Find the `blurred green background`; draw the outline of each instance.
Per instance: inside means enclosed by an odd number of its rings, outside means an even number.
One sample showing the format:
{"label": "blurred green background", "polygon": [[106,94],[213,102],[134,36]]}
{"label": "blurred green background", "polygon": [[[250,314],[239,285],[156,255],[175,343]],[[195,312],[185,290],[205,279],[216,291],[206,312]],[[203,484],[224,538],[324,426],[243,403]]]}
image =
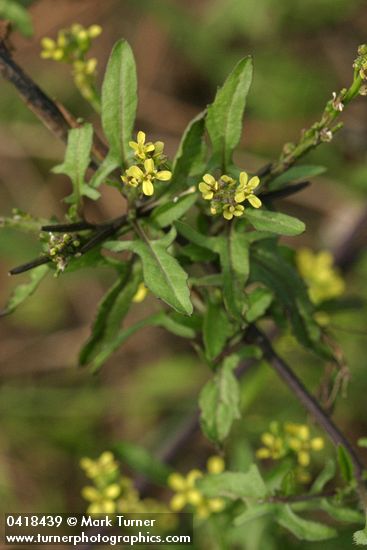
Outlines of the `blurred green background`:
{"label": "blurred green background", "polygon": [[[165,141],[168,153],[173,154],[186,124],[211,100],[217,87],[241,56],[253,54],[256,72],[249,98],[238,163],[246,170],[252,171],[277,156],[285,142],[297,139],[300,131],[316,120],[332,93],[350,82],[357,45],[366,41],[367,5],[361,0],[156,0],[103,0],[38,0],[30,8],[35,34],[29,40],[15,33],[12,38],[15,59],[54,98],[64,103],[71,112],[99,124],[95,115],[75,91],[68,67],[39,59],[40,39],[76,22],[86,25],[98,23],[105,29],[91,51],[98,58],[100,80],[113,43],[122,36],[130,42],[136,56],[140,86],[137,128]],[[78,349],[87,336],[97,303],[111,282],[111,273],[89,271],[46,280],[37,294],[10,317],[0,321],[0,406],[2,430],[0,436],[0,500],[3,511],[83,511],[80,489],[85,482],[77,464],[83,455],[94,456],[124,439],[156,449],[172,435],[185,417],[195,410],[196,396],[210,373],[186,344],[158,329],[146,329],[128,342],[96,377],[75,367]],[[332,144],[325,145],[308,157],[307,163],[322,164],[329,168],[324,177],[316,178],[312,186],[285,203],[286,209],[306,220],[309,230],[293,244],[335,248],[344,240],[364,206],[367,189],[367,101],[360,97],[343,116],[345,127]],[[0,215],[8,215],[15,206],[40,217],[63,216],[65,209],[61,199],[68,190],[68,180],[49,172],[63,157],[63,145],[53,138],[24,106],[9,83],[0,82]],[[229,447],[234,465],[242,469],[252,460],[260,436],[272,418],[305,422],[304,412],[267,366],[251,370],[242,381],[243,420],[238,422]],[[345,352],[352,379],[347,395],[336,403],[335,418],[354,440],[367,435],[365,354],[367,309],[363,305],[354,311],[333,316],[331,330]],[[17,281],[6,276],[9,268],[38,254],[38,243],[9,230],[0,231],[0,299],[2,305]],[[233,535],[244,550],[271,550],[277,548],[310,548],[262,520]],[[315,393],[324,375],[324,366],[284,337],[278,347]],[[200,435],[193,437],[175,463],[183,471],[202,463],[211,449]],[[363,256],[347,274],[347,295],[366,299],[367,256]],[[122,207],[115,190],[107,190],[102,202],[90,208],[89,218],[96,221],[118,216]],[[130,315],[131,321],[155,309],[154,299],[149,298]],[[349,530],[339,538],[337,549],[351,547]],[[325,550],[337,547],[333,541],[321,545]],[[321,460],[333,452],[328,446]]]}

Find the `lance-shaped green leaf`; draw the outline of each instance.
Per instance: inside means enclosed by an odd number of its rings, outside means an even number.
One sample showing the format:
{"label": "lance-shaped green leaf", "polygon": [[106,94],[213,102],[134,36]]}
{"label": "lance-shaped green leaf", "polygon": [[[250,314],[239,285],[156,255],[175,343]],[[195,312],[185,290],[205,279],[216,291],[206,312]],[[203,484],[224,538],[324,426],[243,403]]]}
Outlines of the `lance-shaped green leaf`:
{"label": "lance-shaped green leaf", "polygon": [[289,505],[280,507],[277,516],[277,522],[296,536],[299,540],[316,541],[326,540],[336,536],[337,532],[332,528],[326,525],[316,522],[304,519],[294,513]]}
{"label": "lance-shaped green leaf", "polygon": [[66,174],[70,177],[73,187],[73,193],[65,199],[65,202],[78,206],[83,196],[86,196],[94,200],[98,199],[100,194],[86,183],[85,178],[86,171],[90,163],[91,157],[91,151],[93,135],[93,128],[91,124],[84,124],[83,126],[69,130],[68,139],[64,162],[53,168],[53,172]]}
{"label": "lance-shaped green leaf", "polygon": [[226,313],[221,304],[218,304],[209,302],[204,316],[203,329],[203,337],[205,348],[205,354],[208,360],[209,361],[213,361],[222,351],[228,339],[233,333],[233,327]]}
{"label": "lance-shaped green leaf", "polygon": [[130,152],[128,143],[131,139],[136,113],[137,103],[137,80],[135,62],[132,51],[128,43],[124,40],[120,40],[115,45],[110,56],[106,70],[102,87],[102,126],[110,147],[108,165],[110,170],[114,163],[126,165]]}
{"label": "lance-shaped green leaf", "polygon": [[282,213],[263,209],[252,209],[250,208],[246,210],[246,218],[251,224],[256,229],[260,231],[267,231],[286,236],[295,236],[300,234],[305,231],[305,224],[300,220]]}
{"label": "lance-shaped green leaf", "polygon": [[128,340],[135,333],[148,326],[162,327],[172,333],[184,338],[194,338],[198,329],[198,320],[193,316],[189,318],[185,316],[185,319],[193,320],[192,327],[180,317],[174,312],[169,314],[162,311],[152,315],[119,332],[119,334],[112,340],[106,344],[100,352],[96,355],[91,364],[92,371],[95,372],[101,368],[108,358]]}
{"label": "lance-shaped green leaf", "polygon": [[206,125],[212,145],[213,155],[220,163],[224,172],[231,163],[233,152],[240,140],[242,129],[242,122],[247,96],[251,83],[253,70],[251,57],[246,57],[239,62],[228,77],[223,86],[219,89],[213,102],[208,108],[208,113],[206,119]]}
{"label": "lance-shaped green leaf", "polygon": [[198,196],[197,193],[190,193],[181,197],[175,201],[171,201],[158,207],[154,209],[152,213],[151,218],[159,227],[165,227],[180,219],[193,205],[196,201]]}
{"label": "lance-shaped green leaf", "polygon": [[242,513],[234,519],[234,525],[237,526],[241,525],[245,523],[273,513],[279,508],[279,504],[269,503],[263,503],[261,504],[249,505],[247,509]]}
{"label": "lance-shaped green leaf", "polygon": [[223,290],[225,303],[228,310],[232,317],[239,320],[243,319],[243,314],[246,308],[247,301],[245,291],[245,286],[249,276],[249,253],[250,245],[258,240],[269,238],[270,233],[253,231],[246,234],[243,230],[241,226],[235,223],[231,224],[230,230],[226,236],[210,237],[202,234],[187,224],[179,221],[175,225],[180,234],[193,243],[198,246],[212,251],[219,255],[223,276]]}
{"label": "lance-shaped green leaf", "polygon": [[165,302],[180,313],[192,314],[193,308],[190,298],[190,293],[187,282],[188,276],[174,257],[167,251],[168,247],[172,244],[176,236],[176,232],[174,228],[160,240],[150,240],[143,234],[142,240],[138,239],[131,241],[113,241],[105,243],[105,247],[115,252],[129,250],[139,255],[141,259],[143,267],[143,274],[145,283],[152,293]]}
{"label": "lance-shaped green leaf", "polygon": [[88,363],[102,350],[114,341],[121,328],[121,324],[129,309],[134,295],[141,280],[141,267],[137,264],[132,267],[127,265],[116,282],[106,294],[99,305],[97,315],[92,328],[91,336],[80,352],[79,361],[80,365],[84,365]]}
{"label": "lance-shaped green leaf", "polygon": [[316,494],[321,492],[329,481],[334,478],[336,471],[336,467],[334,459],[329,459],[325,464],[322,470],[318,475],[312,485],[310,491],[311,494]]}
{"label": "lance-shaped green leaf", "polygon": [[168,477],[172,470],[143,447],[139,445],[125,441],[116,444],[113,449],[118,457],[119,458],[130,466],[134,471],[139,473],[156,483],[163,485],[165,485]]}
{"label": "lance-shaped green leaf", "polygon": [[205,154],[205,144],[204,140],[205,124],[205,110],[190,122],[183,135],[177,152],[173,161],[172,172],[172,179],[169,188],[170,195],[171,195],[190,186],[190,181],[189,177],[194,174],[199,173],[203,168],[203,158]]}
{"label": "lance-shaped green leaf", "polygon": [[247,299],[245,292],[245,286],[249,276],[250,267],[249,266],[249,252],[250,242],[247,234],[239,230],[234,223],[232,224],[229,232],[226,237],[218,237],[216,241],[214,249],[220,255],[220,262],[223,274],[223,289],[225,304],[230,314],[236,319],[241,320],[246,309]]}
{"label": "lance-shaped green leaf", "polygon": [[258,287],[248,295],[248,309],[245,315],[246,320],[250,323],[252,323],[264,315],[273,300],[273,294],[268,288]]}
{"label": "lance-shaped green leaf", "polygon": [[351,483],[354,477],[354,468],[352,460],[348,451],[342,445],[338,445],[337,454],[339,467],[341,472],[342,476],[347,483]]}
{"label": "lance-shaped green leaf", "polygon": [[294,166],[290,168],[282,174],[270,182],[269,189],[274,190],[283,187],[288,183],[303,179],[308,179],[315,176],[319,175],[325,172],[326,168],[322,166],[310,165],[300,165],[298,166]]}
{"label": "lance-shaped green leaf", "polygon": [[253,282],[260,282],[272,290],[288,315],[291,321],[295,335],[300,342],[305,346],[312,349],[318,353],[330,356],[326,348],[320,342],[320,330],[313,317],[314,313],[314,308],[309,299],[305,285],[295,269],[289,262],[287,262],[277,250],[277,245],[272,241],[264,241],[263,243],[259,243],[252,249],[251,262],[251,273],[250,280]]}
{"label": "lance-shaped green leaf", "polygon": [[233,355],[226,358],[215,373],[212,379],[208,381],[200,393],[199,402],[201,413],[200,421],[203,432],[209,439],[216,443],[222,443],[229,433],[234,420],[240,418],[239,402],[240,398],[238,382],[232,371],[237,367],[239,359],[238,355]]}
{"label": "lance-shaped green leaf", "polygon": [[44,278],[50,270],[48,265],[42,265],[32,269],[30,274],[30,278],[29,282],[20,285],[15,288],[5,308],[0,312],[0,316],[4,316],[11,313],[21,304],[36,291],[39,285]]}
{"label": "lance-shaped green leaf", "polygon": [[268,493],[265,483],[256,465],[252,464],[247,472],[225,472],[218,474],[208,475],[197,481],[198,486],[205,496],[209,498],[223,497],[235,500],[238,499],[248,500],[246,499],[262,499],[266,497]]}

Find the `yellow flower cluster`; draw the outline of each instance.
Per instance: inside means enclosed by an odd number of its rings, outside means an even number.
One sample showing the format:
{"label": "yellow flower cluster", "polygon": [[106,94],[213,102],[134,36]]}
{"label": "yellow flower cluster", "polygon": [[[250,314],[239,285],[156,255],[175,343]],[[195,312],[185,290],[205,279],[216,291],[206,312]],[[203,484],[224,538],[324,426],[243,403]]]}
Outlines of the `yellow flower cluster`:
{"label": "yellow flower cluster", "polygon": [[245,208],[242,203],[247,201],[255,208],[261,207],[262,203],[260,199],[254,194],[254,190],[259,186],[260,179],[256,176],[250,178],[246,172],[241,172],[239,178],[239,182],[227,175],[223,175],[217,180],[210,174],[203,175],[203,181],[199,183],[198,187],[204,200],[210,201],[210,211],[212,215],[221,214],[226,220],[230,220],[234,217],[240,217],[244,214]]}
{"label": "yellow flower cluster", "polygon": [[335,298],[343,294],[345,287],[344,281],[337,271],[333,266],[333,256],[327,251],[322,251],[315,254],[311,249],[303,248],[297,251],[296,258],[296,263],[298,271],[306,283],[308,287],[309,296],[312,302],[317,305],[324,301]]}
{"label": "yellow flower cluster", "polygon": [[133,513],[166,513],[169,511],[166,506],[154,499],[141,499],[139,493],[134,487],[132,480],[120,473],[119,466],[112,453],[107,451],[103,453],[98,459],[83,458],[80,463],[81,468],[83,469],[87,477],[93,481],[93,485],[86,486],[82,490],[82,497],[89,502],[87,513],[91,514]]}
{"label": "yellow flower cluster", "polygon": [[154,185],[156,181],[169,181],[173,174],[168,170],[161,170],[166,160],[164,153],[164,143],[159,141],[154,143],[150,142],[146,142],[146,134],[140,130],[137,135],[137,142],[131,141],[129,143],[131,149],[133,149],[137,164],[130,166],[121,177],[122,182],[126,185],[134,188],[138,188],[145,196],[152,196],[154,193]]}
{"label": "yellow flower cluster", "polygon": [[96,94],[94,89],[97,64],[97,58],[86,59],[86,55],[91,46],[92,40],[101,34],[102,28],[98,25],[93,25],[88,28],[84,28],[81,24],[74,24],[70,28],[60,30],[56,40],[46,37],[42,39],[41,44],[42,46],[41,57],[45,59],[52,59],[56,61],[64,62],[72,66],[74,81],[83,96],[88,100],[92,100]]}
{"label": "yellow flower cluster", "polygon": [[268,431],[262,434],[261,439],[263,446],[256,451],[256,457],[259,459],[269,459],[278,460],[286,456],[295,455],[297,462],[297,466],[296,470],[297,478],[301,483],[308,483],[310,480],[310,475],[306,468],[310,465],[311,457],[311,452],[321,451],[324,447],[324,441],[322,437],[311,437],[310,430],[306,424],[286,423],[281,427],[277,422],[272,422]]}
{"label": "yellow flower cluster", "polygon": [[[171,474],[168,479],[168,485],[175,493],[171,500],[170,505],[172,511],[178,512],[182,510],[187,506],[191,506],[196,516],[201,519],[205,519],[213,513],[221,512],[225,506],[225,501],[220,498],[206,498],[196,486],[196,482],[204,475],[203,471],[197,469],[193,469],[185,476],[177,472]],[[207,462],[207,472],[211,474],[218,474],[224,471],[225,465],[223,459],[219,456],[211,456]]]}

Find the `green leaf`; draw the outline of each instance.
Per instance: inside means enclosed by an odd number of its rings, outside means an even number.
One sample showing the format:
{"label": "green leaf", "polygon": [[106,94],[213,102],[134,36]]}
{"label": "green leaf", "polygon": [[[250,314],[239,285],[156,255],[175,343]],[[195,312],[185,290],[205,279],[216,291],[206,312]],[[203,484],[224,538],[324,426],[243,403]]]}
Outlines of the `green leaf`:
{"label": "green leaf", "polygon": [[359,438],[357,443],[359,447],[367,448],[367,437],[361,437],[363,438]]}
{"label": "green leaf", "polygon": [[268,493],[266,486],[257,466],[253,463],[246,473],[240,472],[231,472],[229,471],[218,474],[206,475],[202,479],[198,480],[197,484],[199,488],[207,498],[215,498],[220,497],[229,498],[234,500],[241,499],[245,500],[250,499],[261,499],[266,497]]}
{"label": "green leaf", "polygon": [[90,157],[93,135],[93,128],[91,124],[84,124],[83,126],[69,130],[68,139],[64,162],[53,168],[53,172],[66,174],[70,177],[73,187],[73,193],[64,201],[78,206],[83,195],[95,200],[99,198],[99,193],[95,190],[89,187],[85,180],[85,175],[91,159]]}
{"label": "green leaf", "polygon": [[270,503],[264,503],[262,504],[258,504],[249,506],[247,510],[235,518],[233,522],[236,527],[252,520],[257,519],[266,515],[272,514],[278,509],[278,505]]}
{"label": "green leaf", "polygon": [[7,315],[11,313],[21,304],[36,291],[39,285],[44,278],[50,270],[49,265],[41,265],[31,270],[30,274],[30,278],[29,282],[20,285],[15,288],[12,293],[5,308],[0,312],[0,317]]}
{"label": "green leaf", "polygon": [[232,224],[229,232],[226,237],[218,237],[212,249],[220,255],[220,262],[223,274],[223,288],[224,300],[228,311],[232,317],[239,320],[243,319],[243,315],[247,304],[247,297],[245,293],[245,286],[249,276],[250,271],[249,258],[249,252],[250,244],[248,235],[237,228],[236,224]]}
{"label": "green leaf", "polygon": [[113,49],[109,59],[102,87],[102,126],[110,147],[109,155],[110,159],[126,166],[128,158],[131,154],[128,143],[131,139],[136,114],[137,104],[137,80],[135,62],[132,51],[128,43],[124,40],[120,40],[116,44]]}
{"label": "green leaf", "polygon": [[183,135],[177,152],[173,161],[172,172],[172,179],[169,188],[170,195],[189,187],[190,176],[201,171],[202,167],[202,161],[204,146],[205,145],[204,138],[205,126],[204,119],[206,112],[204,111],[190,122]]}
{"label": "green leaf", "polygon": [[169,315],[163,312],[159,312],[150,316],[119,332],[119,334],[111,341],[104,345],[103,349],[96,355],[91,364],[93,373],[99,370],[106,361],[116,350],[120,348],[127,339],[140,330],[148,326],[153,326],[162,327],[171,332],[179,336],[187,338],[194,338],[196,334],[194,329],[180,320],[173,314]]}
{"label": "green leaf", "polygon": [[218,237],[211,237],[204,235],[195,229],[190,225],[181,221],[176,221],[175,226],[179,234],[186,238],[189,241],[198,246],[212,251],[214,246],[215,248]]}
{"label": "green leaf", "polygon": [[233,151],[238,144],[240,140],[242,129],[242,122],[247,96],[251,83],[253,70],[251,57],[246,57],[239,62],[228,77],[223,86],[219,89],[213,102],[208,108],[208,112],[206,120],[206,125],[212,145],[213,155],[220,163],[224,172],[231,163]]}
{"label": "green leaf", "polygon": [[26,9],[21,5],[19,1],[11,0],[0,0],[0,19],[10,20],[16,28],[27,38],[31,37],[33,34],[33,27],[32,20]]}
{"label": "green leaf", "polygon": [[353,523],[359,523],[363,522],[364,518],[363,514],[359,511],[355,509],[344,507],[330,503],[328,500],[324,499],[320,502],[319,508],[326,512],[331,517],[337,520],[342,522]]}
{"label": "green leaf", "polygon": [[171,469],[155,457],[142,446],[124,441],[116,444],[113,449],[118,457],[123,461],[127,463],[127,465],[135,471],[143,475],[153,482],[165,486],[167,478],[171,474]]}
{"label": "green leaf", "polygon": [[261,209],[246,209],[246,217],[256,230],[267,231],[286,236],[295,236],[300,234],[305,231],[305,224],[296,218],[278,212]]}
{"label": "green leaf", "polygon": [[193,286],[203,287],[210,286],[214,286],[221,287],[223,284],[223,278],[222,274],[218,273],[214,274],[206,275],[199,277],[190,277],[189,280],[189,284]]}
{"label": "green leaf", "polygon": [[302,179],[307,179],[321,174],[325,172],[326,168],[321,166],[307,165],[302,165],[298,166],[294,166],[290,168],[285,172],[279,176],[274,179],[270,184],[269,189],[274,190],[282,187],[286,184]]}
{"label": "green leaf", "polygon": [[337,454],[338,462],[341,473],[344,480],[349,483],[353,480],[354,474],[354,467],[350,455],[346,449],[342,445],[338,445]]}
{"label": "green leaf", "polygon": [[228,316],[220,304],[216,304],[209,302],[204,316],[203,329],[203,337],[205,348],[205,354],[209,362],[214,360],[223,350],[228,338],[230,337],[233,331],[233,328],[228,318]]}
{"label": "green leaf", "polygon": [[120,163],[114,155],[109,150],[109,152],[92,177],[90,181],[90,186],[95,189],[99,187],[115,169],[119,167]]}
{"label": "green leaf", "polygon": [[213,378],[207,382],[200,394],[199,401],[199,405],[201,412],[200,420],[202,429],[205,435],[211,440],[217,443],[221,443],[228,435],[234,420],[240,418],[240,413],[239,404],[240,398],[238,382],[233,373],[233,369],[237,366],[239,359],[235,354],[226,358],[215,374]]}
{"label": "green leaf", "polygon": [[94,357],[105,347],[109,347],[110,343],[114,341],[120,330],[121,324],[129,309],[134,295],[141,280],[141,274],[139,265],[134,265],[132,269],[126,268],[120,277],[103,298],[98,308],[97,315],[92,328],[91,336],[80,352],[79,361],[80,366],[91,362]]}
{"label": "green leaf", "polygon": [[248,295],[248,309],[246,312],[245,317],[248,322],[251,323],[263,316],[273,300],[273,293],[266,288],[258,287]]}
{"label": "green leaf", "polygon": [[355,544],[360,545],[366,545],[367,547],[367,526],[362,530],[356,531],[353,535],[353,540]]}
{"label": "green leaf", "polygon": [[243,315],[247,305],[247,300],[245,292],[245,285],[248,279],[250,270],[249,261],[249,249],[251,244],[256,241],[268,238],[271,234],[264,232],[253,232],[245,233],[240,224],[232,223],[227,236],[209,237],[204,235],[197,231],[192,227],[178,220],[175,225],[180,234],[196,245],[218,254],[220,258],[220,262],[223,274],[223,289],[225,305],[232,317],[238,320],[243,320]]}
{"label": "green leaf", "polygon": [[250,249],[252,250],[251,261],[251,273],[250,280],[253,282],[260,282],[273,291],[285,311],[289,316],[293,329],[295,335],[301,344],[308,348],[312,349],[323,356],[327,354],[327,350],[320,342],[320,330],[313,317],[314,313],[314,307],[310,300],[304,283],[297,272],[294,267],[283,258],[280,247],[277,247],[273,241],[265,241]]}
{"label": "green leaf", "polygon": [[310,494],[316,494],[321,492],[329,481],[334,478],[336,472],[336,468],[335,461],[330,458],[325,464],[323,469],[314,481],[310,490]]}
{"label": "green leaf", "polygon": [[139,255],[142,261],[143,267],[143,273],[145,284],[154,294],[180,313],[192,314],[193,308],[190,298],[190,293],[187,283],[188,275],[173,256],[167,252],[167,248],[172,244],[176,236],[176,232],[173,227],[169,233],[159,240],[150,241],[144,235],[144,240],[106,242],[104,246],[110,250],[117,252],[125,250],[129,250]]}
{"label": "green leaf", "polygon": [[337,532],[332,528],[326,525],[316,522],[304,519],[294,513],[288,504],[279,509],[277,517],[277,522],[296,536],[299,540],[316,541],[326,540],[337,536]]}
{"label": "green leaf", "polygon": [[197,193],[191,193],[181,197],[175,201],[170,201],[167,203],[157,207],[152,213],[151,218],[159,227],[165,227],[180,219],[193,205],[197,199]]}

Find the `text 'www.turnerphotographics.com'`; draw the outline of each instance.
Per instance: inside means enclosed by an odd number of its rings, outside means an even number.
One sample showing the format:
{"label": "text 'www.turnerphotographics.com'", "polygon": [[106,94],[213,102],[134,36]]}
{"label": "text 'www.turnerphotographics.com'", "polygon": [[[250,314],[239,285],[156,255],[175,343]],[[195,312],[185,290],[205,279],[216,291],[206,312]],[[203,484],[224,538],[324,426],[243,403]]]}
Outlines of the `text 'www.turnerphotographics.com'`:
{"label": "text 'www.turnerphotographics.com'", "polygon": [[77,546],[85,544],[96,545],[124,545],[129,546],[140,545],[173,544],[192,545],[193,537],[192,514],[182,514],[160,513],[150,514],[102,514],[96,515],[74,514],[54,514],[50,515],[34,514],[6,514],[4,539],[5,545],[32,545],[53,544]]}

